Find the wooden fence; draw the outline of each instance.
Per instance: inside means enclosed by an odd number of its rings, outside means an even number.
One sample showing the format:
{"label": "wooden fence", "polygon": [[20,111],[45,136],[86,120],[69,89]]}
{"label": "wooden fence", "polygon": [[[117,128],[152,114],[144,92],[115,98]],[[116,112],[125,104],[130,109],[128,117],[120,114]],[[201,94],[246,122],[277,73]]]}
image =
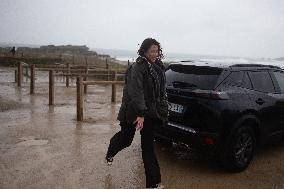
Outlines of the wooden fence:
{"label": "wooden fence", "polygon": [[108,85],[112,85],[112,89],[111,102],[116,102],[116,85],[119,84],[124,84],[124,82],[122,81],[83,81],[82,77],[77,77],[77,83],[76,81],[77,89],[77,121],[83,121],[84,105],[84,95],[83,90],[84,86],[91,85],[103,84]]}
{"label": "wooden fence", "polygon": [[[124,84],[124,81],[117,81],[117,77],[123,77],[126,75],[123,73],[119,73],[126,70],[117,70],[95,69],[80,69],[72,70],[68,64],[67,69],[63,68],[36,68],[34,64],[25,67],[26,71],[30,67],[30,75],[28,75],[28,71],[23,75],[23,63],[19,63],[15,72],[15,82],[17,82],[17,86],[20,87],[22,86],[23,76],[24,75],[30,79],[30,94],[35,94],[35,73],[38,69],[38,71],[49,71],[49,106],[54,105],[54,101],[55,97],[54,98],[55,88],[55,79],[54,81],[55,76],[59,76],[66,77],[66,87],[70,86],[69,77],[76,77],[77,79],[76,83],[77,93],[77,121],[83,121],[84,105],[84,94],[87,94],[87,85],[97,85],[101,84],[106,85],[112,85],[111,96],[111,102],[116,102],[116,85],[120,84]],[[94,76],[108,76],[108,81],[89,81],[88,78]],[[102,73],[90,74],[89,71],[108,71],[108,73]],[[109,81],[111,76],[112,80],[113,81]],[[85,73],[80,73],[83,71]]]}
{"label": "wooden fence", "polygon": [[[17,67],[17,70],[15,70],[15,81],[20,88],[22,85],[23,80],[23,76],[30,79],[30,94],[34,94],[35,84],[35,75],[36,71],[47,71],[49,72],[51,70],[57,73],[52,75],[56,76],[60,76],[65,77],[66,87],[70,87],[70,77],[74,77],[83,76],[83,81],[87,81],[89,77],[106,76],[108,81],[111,80],[116,80],[120,77],[124,77],[126,75],[122,72],[125,72],[125,70],[121,70],[108,69],[110,70],[102,69],[73,69],[73,71],[69,65],[67,65],[67,68],[36,68],[34,64],[27,66],[23,66],[23,63],[20,62]],[[84,90],[86,94],[87,92],[87,85]],[[24,67],[26,71],[24,75],[23,73],[23,69]],[[28,67],[30,70],[30,76],[28,73]],[[91,74],[91,72],[95,72],[93,71],[98,72],[98,73]],[[100,73],[101,72],[106,72],[107,70],[107,73]],[[58,72],[62,72],[59,75]]]}

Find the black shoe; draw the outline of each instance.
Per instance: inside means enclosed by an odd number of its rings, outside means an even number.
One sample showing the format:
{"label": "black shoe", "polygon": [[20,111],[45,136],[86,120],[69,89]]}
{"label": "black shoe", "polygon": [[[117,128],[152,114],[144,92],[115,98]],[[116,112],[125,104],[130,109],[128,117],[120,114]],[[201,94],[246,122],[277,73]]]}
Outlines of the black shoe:
{"label": "black shoe", "polygon": [[106,162],[108,166],[111,166],[113,161],[113,157],[106,157]]}
{"label": "black shoe", "polygon": [[155,188],[152,189],[165,189],[165,187],[160,183],[158,184],[157,184]]}

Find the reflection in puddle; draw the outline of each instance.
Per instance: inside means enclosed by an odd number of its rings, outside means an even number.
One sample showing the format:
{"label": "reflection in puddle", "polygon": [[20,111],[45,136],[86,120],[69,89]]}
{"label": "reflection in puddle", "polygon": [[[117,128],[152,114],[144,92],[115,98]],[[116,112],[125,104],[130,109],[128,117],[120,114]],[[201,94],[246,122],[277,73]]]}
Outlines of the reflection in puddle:
{"label": "reflection in puddle", "polygon": [[33,146],[39,146],[48,144],[48,140],[38,139],[40,138],[27,137],[23,137],[25,138],[21,138],[20,140],[24,140],[23,141],[16,144],[18,146],[26,146],[24,147]]}
{"label": "reflection in puddle", "polygon": [[112,177],[109,173],[107,176],[106,174],[105,180],[105,184],[104,189],[113,189],[114,188],[112,182]]}

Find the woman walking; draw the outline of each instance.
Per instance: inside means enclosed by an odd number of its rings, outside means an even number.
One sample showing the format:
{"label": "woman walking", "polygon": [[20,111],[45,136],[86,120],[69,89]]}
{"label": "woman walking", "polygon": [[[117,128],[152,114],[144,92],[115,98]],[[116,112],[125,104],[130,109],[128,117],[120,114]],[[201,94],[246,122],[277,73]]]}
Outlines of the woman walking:
{"label": "woman walking", "polygon": [[142,156],[145,170],[146,180],[146,188],[154,188],[161,189],[165,187],[161,183],[160,169],[154,150],[154,127],[157,127],[167,121],[168,110],[167,99],[165,88],[165,80],[164,67],[161,61],[163,57],[162,50],[159,42],[151,38],[147,38],[142,43],[138,52],[139,56],[134,64],[130,66],[126,74],[125,85],[123,91],[122,103],[119,111],[118,118],[120,122],[121,130],[111,138],[106,157],[108,165],[112,164],[114,156],[123,149],[131,145],[133,139],[135,134],[135,130],[140,130],[141,140]]}

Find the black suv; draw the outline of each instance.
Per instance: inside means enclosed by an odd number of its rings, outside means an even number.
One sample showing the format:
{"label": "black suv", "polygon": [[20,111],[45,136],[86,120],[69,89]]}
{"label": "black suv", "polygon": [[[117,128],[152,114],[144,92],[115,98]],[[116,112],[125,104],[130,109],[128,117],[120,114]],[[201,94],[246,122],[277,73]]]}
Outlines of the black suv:
{"label": "black suv", "polygon": [[166,86],[169,104],[169,122],[165,125],[156,129],[155,134],[156,139],[168,139],[186,144],[195,149],[218,155],[229,169],[233,171],[242,171],[248,166],[252,159],[256,147],[264,143],[270,138],[276,135],[283,134],[284,128],[284,72],[280,67],[256,64],[238,64],[225,66],[212,64],[203,62],[184,62],[170,64],[166,71],[167,86]]}

